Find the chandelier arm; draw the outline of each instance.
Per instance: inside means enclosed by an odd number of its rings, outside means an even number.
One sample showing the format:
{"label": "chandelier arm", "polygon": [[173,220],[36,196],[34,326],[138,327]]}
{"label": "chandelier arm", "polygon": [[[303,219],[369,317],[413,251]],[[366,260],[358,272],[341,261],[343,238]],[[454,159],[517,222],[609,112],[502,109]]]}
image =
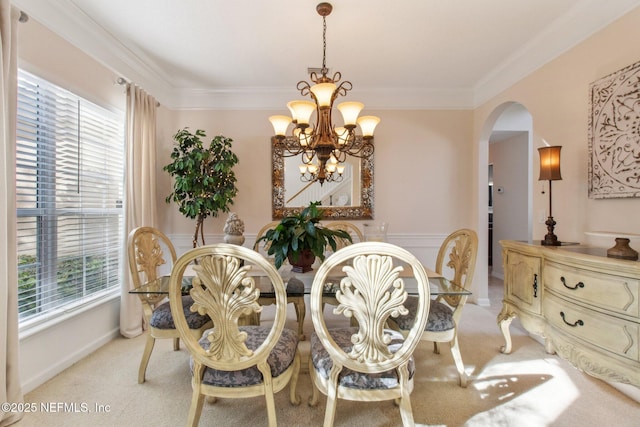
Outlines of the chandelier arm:
{"label": "chandelier arm", "polygon": [[276,142],[276,144],[281,151],[283,157],[293,157],[301,154],[307,151],[307,149],[299,145],[294,137],[288,137]]}
{"label": "chandelier arm", "polygon": [[[347,92],[351,91],[353,86],[351,82],[349,81],[344,81],[336,88],[335,93],[335,95],[334,100],[338,93],[342,97],[346,96]],[[340,73],[335,73],[338,74]]]}
{"label": "chandelier arm", "polygon": [[[346,160],[346,152],[342,150],[337,149],[335,150],[334,150],[332,154],[339,164],[340,163],[344,163]],[[336,154],[337,151],[337,156]]]}
{"label": "chandelier arm", "polygon": [[374,145],[369,142],[365,142],[362,146],[352,151],[347,151],[347,154],[354,157],[360,158],[364,158],[368,157],[372,155],[374,151]]}
{"label": "chandelier arm", "polygon": [[[311,86],[307,81],[299,81],[296,87],[300,92],[302,96],[312,96],[312,94],[310,90]],[[312,76],[312,80],[315,84],[315,80],[313,78],[315,74],[316,73],[312,73],[311,76]]]}
{"label": "chandelier arm", "polygon": [[300,154],[302,154],[301,158],[303,163],[308,165],[313,163],[313,161],[317,156],[316,157],[316,152],[312,150],[305,150]]}

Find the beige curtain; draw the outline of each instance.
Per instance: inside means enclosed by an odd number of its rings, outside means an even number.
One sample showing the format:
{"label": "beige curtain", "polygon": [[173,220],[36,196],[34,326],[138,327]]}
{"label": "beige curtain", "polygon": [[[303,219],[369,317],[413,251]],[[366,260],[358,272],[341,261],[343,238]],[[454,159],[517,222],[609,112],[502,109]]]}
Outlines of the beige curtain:
{"label": "beige curtain", "polygon": [[[2,71],[0,78],[0,96],[2,100],[0,104],[0,191],[4,196],[4,203],[0,200],[0,259],[7,261],[0,264],[0,383],[0,403],[22,403],[23,399],[19,375],[19,352],[17,290],[17,269],[15,171],[17,83],[17,51],[16,42],[19,11],[11,7],[10,0],[0,0],[0,63]],[[19,412],[6,412],[0,410],[0,426],[6,426],[17,421],[22,417]]]}
{"label": "beige curtain", "polygon": [[[135,85],[129,84],[127,90],[127,134],[126,182],[125,227],[128,233],[133,229],[140,226],[157,226],[156,191],[156,118],[157,101]],[[126,337],[133,337],[141,334],[143,329],[143,316],[141,304],[137,296],[128,293],[132,282],[128,266],[128,257],[126,261],[121,300],[120,325],[121,334]]]}

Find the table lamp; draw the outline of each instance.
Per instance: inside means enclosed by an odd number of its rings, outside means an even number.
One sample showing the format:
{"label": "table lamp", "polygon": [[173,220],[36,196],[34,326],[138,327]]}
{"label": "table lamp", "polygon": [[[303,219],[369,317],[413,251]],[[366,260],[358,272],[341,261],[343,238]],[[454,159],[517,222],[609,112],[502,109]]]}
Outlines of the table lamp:
{"label": "table lamp", "polygon": [[541,243],[542,245],[553,246],[558,246],[562,244],[554,233],[554,228],[556,223],[552,215],[552,180],[562,180],[560,169],[560,156],[561,146],[547,146],[538,148],[540,159],[540,171],[539,180],[549,180],[549,215],[545,223],[547,226],[547,233]]}

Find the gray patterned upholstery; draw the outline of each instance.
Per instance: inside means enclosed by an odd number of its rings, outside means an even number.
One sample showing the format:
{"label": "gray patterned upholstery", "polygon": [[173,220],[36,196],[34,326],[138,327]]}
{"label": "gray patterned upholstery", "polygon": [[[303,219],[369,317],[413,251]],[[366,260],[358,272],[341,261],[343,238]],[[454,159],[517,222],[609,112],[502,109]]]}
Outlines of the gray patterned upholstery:
{"label": "gray patterned upholstery", "polygon": [[[262,375],[256,366],[238,371],[226,371],[218,370],[208,367],[205,371],[203,379],[204,384],[221,387],[235,387],[259,384],[263,382]],[[284,328],[281,336],[274,348],[268,357],[267,361],[271,369],[272,377],[277,377],[281,374],[293,363],[296,353],[298,342],[298,337],[296,331]],[[271,326],[240,326],[239,330],[247,333],[247,339],[245,343],[250,350],[255,350],[267,337],[271,330]],[[200,345],[205,349],[209,349],[210,343],[206,336],[209,330],[207,330],[199,341]],[[193,368],[193,359],[191,359],[191,368]]]}
{"label": "gray patterned upholstery", "polygon": [[[455,323],[453,319],[453,310],[447,305],[441,302],[434,300],[430,300],[430,307],[427,324],[425,328],[426,331],[443,331],[455,328]],[[417,309],[418,298],[414,297],[408,297],[404,304],[409,312],[408,314],[399,316],[395,318],[390,319],[396,323],[401,330],[408,330],[412,327]]]}
{"label": "gray patterned upholstery", "polygon": [[[176,329],[170,307],[169,302],[167,301],[159,306],[154,310],[150,320],[150,325],[155,328],[160,329]],[[193,303],[193,298],[190,296],[182,296],[183,311],[190,329],[198,329],[205,325],[210,320],[209,316],[201,315],[197,312],[193,313],[190,309]]]}
{"label": "gray patterned upholstery", "polygon": [[[398,378],[395,370],[388,371],[376,374],[367,374],[353,371],[344,367],[339,376],[338,384],[349,388],[370,389],[393,388],[398,386]],[[325,378],[329,378],[329,374],[333,364],[332,360],[315,332],[311,335],[311,356],[314,367],[319,375]],[[358,327],[350,327],[348,328],[333,329],[329,331],[336,344],[348,354],[352,347],[351,336],[358,331]],[[401,347],[404,340],[402,334],[396,331],[385,329],[385,332],[392,336],[389,346],[390,351],[395,352]],[[415,364],[412,356],[408,364],[409,374],[409,378],[412,378],[415,372]]]}
{"label": "gray patterned upholstery", "polygon": [[294,277],[288,280],[286,288],[286,292],[289,296],[289,294],[293,294],[297,295],[298,294],[303,295],[304,293],[304,284],[301,280]]}

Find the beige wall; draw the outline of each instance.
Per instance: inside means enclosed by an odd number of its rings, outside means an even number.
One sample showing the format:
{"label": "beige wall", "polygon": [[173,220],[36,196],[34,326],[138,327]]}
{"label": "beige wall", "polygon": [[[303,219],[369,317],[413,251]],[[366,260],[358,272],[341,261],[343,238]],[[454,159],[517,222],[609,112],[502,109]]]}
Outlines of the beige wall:
{"label": "beige wall", "polygon": [[117,109],[124,112],[126,99],[125,87],[116,84],[117,74],[91,58],[31,18],[28,22],[19,26],[19,67],[77,94],[82,96],[106,108]]}
{"label": "beige wall", "polygon": [[[472,158],[470,149],[472,116],[470,111],[369,111],[383,118],[376,130],[374,180],[375,202],[375,218],[390,223],[389,233],[447,233],[458,227],[471,225],[472,217],[468,214],[472,206],[467,195],[470,191]],[[169,163],[173,135],[178,129],[186,126],[193,130],[200,128],[206,130],[208,139],[219,133],[234,139],[233,149],[239,158],[236,174],[239,193],[232,208],[244,220],[246,233],[255,233],[263,225],[271,220],[271,159],[270,136],[273,131],[267,117],[278,112],[272,111],[176,111],[166,113],[171,119],[159,121],[159,162],[163,165]],[[159,164],[158,170],[160,223],[170,234],[190,233],[194,227],[193,221],[183,219],[174,203],[168,207],[163,200],[171,190],[171,181]],[[205,224],[205,234],[221,234],[226,214],[221,217],[208,219]]]}
{"label": "beige wall", "polygon": [[[119,335],[120,299],[117,294],[105,300],[70,311],[50,322],[38,326],[28,331],[20,331],[20,372],[23,391],[28,392],[38,386]],[[117,75],[89,57],[40,25],[31,18],[28,22],[19,26],[19,45],[20,67],[84,97],[104,107],[124,112],[126,96],[124,87],[115,84]]]}
{"label": "beige wall", "polygon": [[[474,140],[476,144],[476,163],[482,164],[487,148],[486,139],[493,123],[496,110],[508,102],[519,102],[531,113],[533,120],[533,147],[534,165],[533,176],[536,181],[539,173],[537,151],[544,139],[552,145],[563,145],[561,163],[563,180],[553,184],[553,215],[557,222],[556,233],[560,240],[585,242],[585,231],[602,230],[625,233],[640,233],[640,223],[638,216],[640,205],[640,198],[596,200],[588,199],[588,148],[589,84],[596,80],[640,60],[640,44],[634,42],[640,39],[640,9],[636,9],[616,22],[530,75],[504,92],[484,104],[474,112]],[[544,210],[548,202],[548,196],[534,190],[533,213]],[[543,238],[547,228],[536,220],[533,225],[533,239]],[[482,169],[476,169],[477,186],[482,180]]]}
{"label": "beige wall", "polygon": [[[375,175],[375,218],[389,221],[391,240],[417,252],[423,251],[422,259],[431,260],[443,236],[456,228],[468,226],[477,230],[481,239],[473,298],[485,299],[487,278],[486,256],[488,139],[499,109],[511,102],[519,102],[531,113],[533,120],[533,149],[540,147],[542,137],[550,143],[563,146],[562,181],[554,185],[554,216],[559,223],[557,233],[562,240],[583,241],[586,230],[606,230],[640,233],[640,199],[589,200],[587,196],[587,147],[588,89],[590,82],[640,60],[640,9],[637,9],[578,46],[473,111],[409,111],[389,110],[367,111],[383,118],[376,132]],[[254,233],[271,218],[271,172],[269,138],[271,131],[267,116],[286,111],[284,104],[280,111],[170,111],[161,106],[158,118],[158,200],[161,227],[170,235],[191,235],[194,224],[180,215],[174,205],[166,205],[164,199],[170,190],[170,179],[161,167],[168,162],[174,132],[183,127],[205,129],[211,138],[219,132],[234,139],[234,150],[241,160],[237,170],[239,194],[233,208],[245,222],[247,233]],[[31,20],[20,28],[20,66],[105,106],[124,109],[124,89],[114,84],[118,74],[88,57]],[[67,331],[64,348],[57,354],[50,349],[45,358],[37,345],[44,338],[32,336],[20,346],[24,356],[21,368],[27,391],[97,347],[117,331],[117,307],[110,305],[102,317],[80,322],[58,324],[57,331]],[[207,220],[206,234],[220,235],[225,218]],[[545,208],[548,199],[535,190],[533,213]],[[538,239],[544,235],[544,226],[534,221],[533,237]],[[297,95],[292,81],[292,97]],[[537,180],[537,166],[532,173]]]}

